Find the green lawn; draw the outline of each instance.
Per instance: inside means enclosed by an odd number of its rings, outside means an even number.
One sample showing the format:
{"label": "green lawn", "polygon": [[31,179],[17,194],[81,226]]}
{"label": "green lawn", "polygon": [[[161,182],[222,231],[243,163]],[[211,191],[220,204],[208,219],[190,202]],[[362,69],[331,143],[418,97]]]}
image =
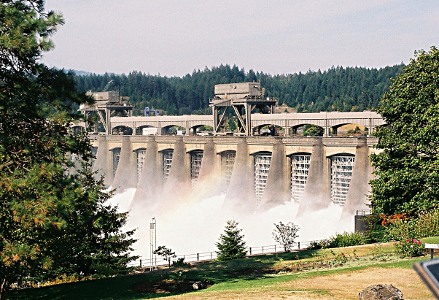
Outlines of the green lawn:
{"label": "green lawn", "polygon": [[167,279],[177,280],[181,279],[211,282],[213,286],[201,292],[202,293],[259,288],[271,288],[278,283],[286,282],[299,279],[365,269],[378,266],[385,268],[410,268],[415,261],[428,259],[426,257],[415,259],[400,259],[392,254],[394,244],[389,243],[381,245],[369,245],[332,249],[325,249],[312,251],[308,250],[297,252],[251,257],[222,262],[214,262],[199,264],[190,268],[168,269],[155,272],[65,284],[61,284],[35,289],[30,289],[10,292],[8,299],[56,299],[60,300],[87,299],[91,300],[106,299],[146,299],[174,295],[171,293],[155,295],[151,294],[138,293],[132,290],[133,285],[146,282],[152,282]]}
{"label": "green lawn", "polygon": [[437,236],[433,236],[435,237],[428,237],[420,239],[423,243],[430,244],[439,244],[439,237]]}

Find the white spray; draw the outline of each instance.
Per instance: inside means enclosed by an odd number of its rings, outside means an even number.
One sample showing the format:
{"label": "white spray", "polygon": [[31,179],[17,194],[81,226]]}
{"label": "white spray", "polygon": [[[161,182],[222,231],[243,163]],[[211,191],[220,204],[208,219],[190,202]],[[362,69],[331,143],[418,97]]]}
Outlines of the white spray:
{"label": "white spray", "polygon": [[[354,231],[354,219],[352,218],[348,221],[340,221],[342,207],[332,204],[328,208],[306,214],[298,218],[296,216],[299,204],[294,202],[290,202],[273,208],[265,212],[256,212],[252,214],[239,216],[236,212],[225,210],[223,206],[225,195],[222,195],[189,202],[185,205],[170,207],[161,213],[157,214],[147,210],[143,211],[130,212],[130,217],[126,229],[138,228],[134,237],[139,240],[134,246],[136,254],[149,259],[149,224],[152,218],[156,218],[157,245],[163,245],[175,251],[177,255],[185,255],[208,252],[212,252],[216,250],[215,244],[223,231],[227,220],[237,220],[241,229],[248,247],[257,247],[275,244],[272,235],[274,224],[280,222],[292,222],[300,227],[299,236],[296,241],[305,242],[326,238],[338,232]],[[120,211],[128,211],[136,189],[129,189],[123,193],[115,195],[110,201],[119,206]]]}

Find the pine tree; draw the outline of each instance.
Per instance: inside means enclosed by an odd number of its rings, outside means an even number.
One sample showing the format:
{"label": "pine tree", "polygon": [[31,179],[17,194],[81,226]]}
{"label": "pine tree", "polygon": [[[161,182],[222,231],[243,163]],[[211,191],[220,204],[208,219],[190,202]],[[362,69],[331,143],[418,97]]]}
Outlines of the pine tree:
{"label": "pine tree", "polygon": [[[0,300],[13,282],[41,281],[64,275],[106,275],[123,273],[128,270],[127,263],[134,259],[129,253],[134,242],[131,231],[125,232],[120,231],[127,219],[127,214],[117,212],[115,208],[104,203],[112,195],[105,192],[102,181],[96,182],[90,169],[91,143],[85,134],[74,134],[70,129],[70,124],[81,117],[73,107],[92,100],[76,90],[72,74],[67,74],[64,70],[50,69],[39,62],[42,52],[52,49],[50,36],[63,21],[59,14],[44,11],[44,0],[4,0],[0,5]],[[73,166],[71,155],[83,162],[83,168],[73,175],[67,171]]]}
{"label": "pine tree", "polygon": [[216,243],[216,247],[219,249],[216,252],[219,260],[225,260],[245,257],[247,252],[246,248],[246,244],[243,239],[245,235],[241,234],[242,229],[238,229],[238,222],[232,220],[228,220],[225,227],[224,233],[220,235],[219,242]]}

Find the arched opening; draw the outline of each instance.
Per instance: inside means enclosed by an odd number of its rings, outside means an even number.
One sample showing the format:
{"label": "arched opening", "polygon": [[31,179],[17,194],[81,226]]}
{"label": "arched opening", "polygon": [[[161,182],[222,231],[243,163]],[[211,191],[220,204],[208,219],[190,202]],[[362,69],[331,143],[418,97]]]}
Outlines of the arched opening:
{"label": "arched opening", "polygon": [[172,149],[165,149],[160,152],[161,156],[161,160],[162,172],[163,178],[165,182],[169,176],[170,171],[171,169],[173,154],[174,150]]}
{"label": "arched opening", "polygon": [[304,136],[323,136],[324,134],[324,129],[323,127],[312,124],[302,124],[295,126],[291,127],[291,135]]}
{"label": "arched opening", "polygon": [[253,128],[253,135],[258,136],[275,136],[284,135],[284,129],[280,126],[272,124],[264,124]]}
{"label": "arched opening", "polygon": [[170,125],[162,128],[161,133],[161,135],[186,135],[186,129],[183,127],[175,125]]}
{"label": "arched opening", "polygon": [[135,151],[136,153],[137,171],[137,182],[139,181],[143,168],[145,161],[146,152],[146,148],[140,148]]}
{"label": "arched opening", "polygon": [[143,125],[145,126],[140,126],[136,128],[136,135],[157,135],[158,133],[158,128],[148,125]]}
{"label": "arched opening", "polygon": [[259,152],[254,155],[254,186],[257,205],[259,205],[263,195],[266,185],[268,177],[269,169],[271,164],[272,152]]}
{"label": "arched opening", "polygon": [[221,176],[222,180],[221,187],[222,192],[226,192],[230,184],[231,178],[236,157],[236,151],[232,150],[228,150],[220,153],[221,159]]}
{"label": "arched opening", "polygon": [[308,176],[310,164],[311,157],[311,153],[297,153],[290,155],[290,161],[291,183],[291,197],[295,202],[299,202],[302,200]]}
{"label": "arched opening", "polygon": [[205,136],[209,136],[213,135],[213,128],[212,126],[204,125],[197,125],[190,128],[190,135]]}
{"label": "arched opening", "polygon": [[191,179],[192,187],[195,187],[200,171],[204,152],[202,151],[204,150],[194,150],[190,152],[190,161],[191,161],[190,165],[191,175]]}
{"label": "arched opening", "polygon": [[117,170],[120,158],[121,150],[121,148],[115,148],[110,150],[112,153],[112,173],[114,179]]}
{"label": "arched opening", "polygon": [[133,130],[132,128],[127,126],[121,125],[122,126],[117,126],[112,129],[112,135],[131,135],[133,134]]}
{"label": "arched opening", "polygon": [[369,131],[368,127],[365,127],[365,126],[352,123],[343,123],[345,124],[340,124],[332,127],[331,130],[332,131],[331,135],[336,136],[367,136]]}
{"label": "arched opening", "polygon": [[342,153],[330,157],[331,173],[331,201],[335,204],[342,206],[344,206],[350,185],[354,165],[355,161],[355,156],[351,154]]}

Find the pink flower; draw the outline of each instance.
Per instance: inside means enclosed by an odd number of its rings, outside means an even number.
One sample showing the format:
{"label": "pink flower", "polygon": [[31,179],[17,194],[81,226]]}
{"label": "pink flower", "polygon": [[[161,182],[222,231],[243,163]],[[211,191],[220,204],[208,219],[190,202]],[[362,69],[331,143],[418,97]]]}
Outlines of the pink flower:
{"label": "pink flower", "polygon": [[421,245],[423,243],[420,241],[418,241],[418,244]]}
{"label": "pink flower", "polygon": [[415,243],[419,242],[415,239],[413,239],[413,242]]}
{"label": "pink flower", "polygon": [[407,239],[407,242],[410,242],[411,240],[412,239]]}

